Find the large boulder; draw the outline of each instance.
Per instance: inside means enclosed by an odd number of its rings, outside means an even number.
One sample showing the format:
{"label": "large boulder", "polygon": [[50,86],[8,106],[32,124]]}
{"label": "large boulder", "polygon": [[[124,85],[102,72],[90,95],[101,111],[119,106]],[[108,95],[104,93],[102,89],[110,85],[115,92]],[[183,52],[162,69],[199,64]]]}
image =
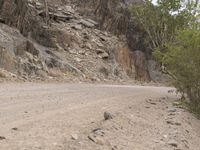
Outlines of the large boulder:
{"label": "large boulder", "polygon": [[170,79],[171,78],[167,75],[162,73],[161,70],[160,64],[158,63],[154,60],[148,60],[148,69],[150,77],[150,79],[156,82],[168,82]]}
{"label": "large boulder", "polygon": [[148,67],[148,63],[145,55],[142,51],[136,50],[138,51],[134,51],[133,53],[133,57],[136,73],[136,79],[141,81],[145,81],[150,80],[149,72]]}
{"label": "large boulder", "polygon": [[118,48],[115,55],[116,55],[117,61],[127,74],[128,75],[133,78],[135,78],[135,69],[134,62],[131,56],[132,56],[132,53],[129,48],[127,44],[119,43]]}

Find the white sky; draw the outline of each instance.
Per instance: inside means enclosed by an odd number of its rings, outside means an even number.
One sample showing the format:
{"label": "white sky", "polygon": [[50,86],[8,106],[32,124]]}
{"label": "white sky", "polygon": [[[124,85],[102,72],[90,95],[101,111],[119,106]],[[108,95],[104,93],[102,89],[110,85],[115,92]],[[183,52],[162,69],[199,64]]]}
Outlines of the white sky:
{"label": "white sky", "polygon": [[152,0],[153,4],[157,4],[157,0]]}

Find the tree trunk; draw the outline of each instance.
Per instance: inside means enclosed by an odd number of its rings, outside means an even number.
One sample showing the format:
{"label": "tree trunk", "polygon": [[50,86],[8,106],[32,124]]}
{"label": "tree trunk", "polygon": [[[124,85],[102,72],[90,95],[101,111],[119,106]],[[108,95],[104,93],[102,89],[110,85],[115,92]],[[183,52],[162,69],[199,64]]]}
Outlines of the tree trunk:
{"label": "tree trunk", "polygon": [[46,24],[48,27],[50,18],[49,14],[49,10],[47,0],[44,0],[45,7],[46,19]]}

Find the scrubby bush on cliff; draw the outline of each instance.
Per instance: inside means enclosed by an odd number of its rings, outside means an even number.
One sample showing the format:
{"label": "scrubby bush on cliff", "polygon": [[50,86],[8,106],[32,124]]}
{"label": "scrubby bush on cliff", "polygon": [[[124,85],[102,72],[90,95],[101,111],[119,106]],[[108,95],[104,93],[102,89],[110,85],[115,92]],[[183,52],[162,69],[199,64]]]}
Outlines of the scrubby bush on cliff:
{"label": "scrubby bush on cliff", "polygon": [[167,70],[168,70],[174,75],[175,79],[173,83],[180,92],[187,94],[187,95],[190,100],[190,105],[193,111],[200,113],[200,30],[197,28],[194,28],[190,29],[186,29],[178,32],[176,38],[173,42],[169,42],[166,46],[167,47],[167,51],[162,59],[164,64],[166,65]]}
{"label": "scrubby bush on cliff", "polygon": [[164,71],[173,77],[173,82],[175,86],[181,93],[186,94],[190,101],[191,110],[200,113],[200,48],[200,43],[199,8],[200,4],[197,0],[189,1],[159,0],[157,6],[153,5],[150,1],[147,1],[145,5],[134,6],[133,11],[133,15],[136,21],[146,33],[145,40],[153,52],[156,59],[160,61],[163,67]]}
{"label": "scrubby bush on cliff", "polygon": [[132,15],[134,20],[140,27],[140,28],[146,32],[145,41],[146,43],[152,51],[157,48],[162,49],[166,48],[165,47],[165,43],[170,42],[168,41],[173,41],[177,30],[183,29],[188,27],[190,21],[192,21],[193,17],[192,17],[194,12],[190,10],[190,7],[196,4],[190,3],[189,3],[187,7],[183,9],[182,3],[180,1],[168,0],[159,0],[157,4],[158,5],[153,5],[151,1],[146,1],[146,3],[144,4],[134,5],[132,9]]}

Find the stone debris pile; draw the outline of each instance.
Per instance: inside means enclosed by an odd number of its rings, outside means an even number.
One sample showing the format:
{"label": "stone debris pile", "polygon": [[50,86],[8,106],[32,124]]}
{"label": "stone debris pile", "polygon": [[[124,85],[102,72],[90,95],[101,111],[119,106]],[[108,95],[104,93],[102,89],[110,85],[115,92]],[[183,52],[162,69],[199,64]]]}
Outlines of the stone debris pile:
{"label": "stone debris pile", "polygon": [[[117,59],[120,54],[119,49],[124,46],[126,46],[126,42],[123,41],[123,38],[119,38],[108,32],[100,30],[98,22],[89,18],[80,15],[73,4],[69,5],[57,5],[54,3],[49,2],[46,8],[43,1],[35,0],[28,0],[28,10],[31,10],[35,16],[37,23],[36,27],[30,30],[27,35],[23,35],[17,30],[5,24],[1,24],[0,31],[6,36],[0,38],[0,42],[2,49],[0,52],[0,57],[2,57],[0,63],[0,67],[12,73],[25,79],[38,78],[53,78],[58,77],[77,78],[83,80],[99,81],[114,80],[124,80],[129,78],[126,71]],[[3,51],[3,49],[7,49],[7,55],[13,59],[8,60]],[[7,44],[4,43],[5,39],[10,39]],[[9,61],[10,66],[5,65]],[[8,45],[12,45],[9,48]]]}

